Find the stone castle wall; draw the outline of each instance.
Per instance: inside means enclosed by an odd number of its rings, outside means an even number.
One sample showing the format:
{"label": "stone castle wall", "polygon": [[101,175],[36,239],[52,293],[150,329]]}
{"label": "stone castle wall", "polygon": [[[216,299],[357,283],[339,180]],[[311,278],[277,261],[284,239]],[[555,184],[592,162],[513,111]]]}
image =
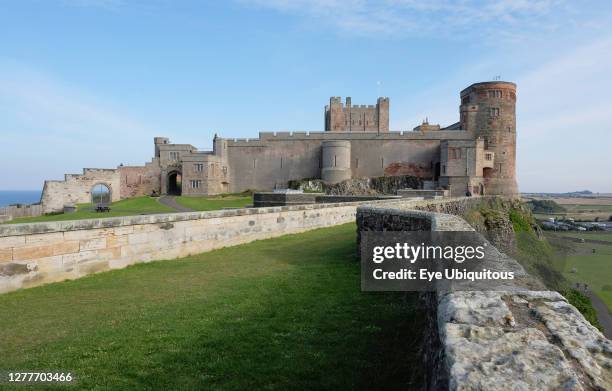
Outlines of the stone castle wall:
{"label": "stone castle wall", "polygon": [[0,207],[0,223],[6,222],[19,217],[34,217],[42,215],[42,205],[38,204],[32,204],[30,205],[12,205],[4,207]]}
{"label": "stone castle wall", "polygon": [[119,170],[115,169],[95,169],[85,168],[82,174],[66,174],[64,181],[45,181],[42,194],[41,201],[43,208],[43,213],[57,212],[63,210],[64,205],[73,205],[92,202],[91,196],[91,192],[94,186],[100,183],[105,185],[110,189],[112,201],[117,201],[121,199],[121,176]]}
{"label": "stone castle wall", "polygon": [[123,166],[118,168],[120,175],[120,198],[122,199],[146,195],[150,195],[154,191],[159,194],[161,183],[160,185],[161,171],[159,166],[155,161],[142,166]]}
{"label": "stone castle wall", "polygon": [[307,178],[321,178],[323,168],[329,170],[336,167],[325,167],[325,164],[333,165],[333,155],[325,159],[322,153],[324,142],[343,141],[349,145],[347,159],[341,154],[341,163],[350,167],[342,167],[351,178],[406,175],[429,179],[434,176],[436,163],[440,161],[440,142],[447,138],[469,140],[472,136],[469,132],[461,131],[422,132],[392,132],[382,135],[374,133],[341,133],[337,132],[287,133],[261,133],[259,139],[239,140],[227,140],[227,154],[231,180],[229,186],[230,192],[241,192],[249,189],[262,190],[286,187],[289,181]]}

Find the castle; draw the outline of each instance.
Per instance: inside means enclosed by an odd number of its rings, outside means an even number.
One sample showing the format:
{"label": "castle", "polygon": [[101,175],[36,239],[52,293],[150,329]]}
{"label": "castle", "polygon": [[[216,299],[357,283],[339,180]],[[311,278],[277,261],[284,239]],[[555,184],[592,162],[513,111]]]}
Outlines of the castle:
{"label": "castle", "polygon": [[120,166],[115,169],[84,169],[82,174],[67,174],[63,181],[45,181],[41,202],[45,213],[62,210],[65,205],[91,202],[93,187],[101,185],[109,189],[111,201],[154,193],[193,196],[243,191],[248,189],[267,190],[287,187],[288,181],[309,178],[319,178],[332,184],[352,178],[391,175],[413,175],[428,181],[433,187],[449,189],[452,196],[460,196],[469,192],[475,195],[514,195],[518,193],[515,175],[516,128],[516,84],[509,82],[493,81],[472,84],[460,93],[460,121],[444,128],[425,122],[410,131],[389,131],[389,98],[379,97],[376,105],[353,105],[349,97],[344,105],[339,97],[332,97],[324,113],[325,130],[320,132],[261,132],[257,139],[229,139],[214,135],[213,151],[201,151],[189,144],[173,144],[166,137],[154,137],[154,158],[143,166]]}

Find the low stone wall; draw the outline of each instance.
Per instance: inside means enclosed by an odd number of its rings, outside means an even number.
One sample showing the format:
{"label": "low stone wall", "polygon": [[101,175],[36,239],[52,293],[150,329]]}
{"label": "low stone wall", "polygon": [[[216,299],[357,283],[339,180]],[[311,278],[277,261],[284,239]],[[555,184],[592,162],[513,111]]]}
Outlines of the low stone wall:
{"label": "low stone wall", "polygon": [[253,193],[253,205],[258,208],[261,207],[295,205],[314,204],[316,201],[316,197],[321,195],[323,193],[285,193],[263,192]]}
{"label": "low stone wall", "polygon": [[0,226],[0,293],[67,279],[74,279],[96,272],[120,268],[137,263],[182,257],[232,245],[354,221],[357,203],[345,203],[266,208],[253,208],[207,212],[193,212],[43,223],[21,224]]}
{"label": "low stone wall", "polygon": [[254,207],[284,206],[289,205],[299,205],[319,203],[331,203],[354,202],[360,202],[378,200],[390,200],[403,198],[399,196],[387,195],[327,195],[323,193],[285,193],[263,192],[253,194],[253,203]]}
{"label": "low stone wall", "polygon": [[[329,226],[355,221],[357,207],[364,202],[345,202],[275,207],[133,216],[97,219],[8,225],[0,225],[0,293],[67,279],[75,279],[96,272],[126,267],[131,264],[182,257],[228,246]],[[477,199],[464,198],[451,200],[409,201],[410,207],[428,209],[463,210]],[[385,200],[367,201],[368,205],[391,204],[401,201],[405,207],[407,200]]]}
{"label": "low stone wall", "polygon": [[[428,316],[424,346],[424,360],[427,370],[426,389],[477,390],[599,390],[612,389],[612,342],[594,327],[559,293],[544,290],[521,269],[521,278],[507,290],[487,292],[475,291],[457,291],[450,293],[422,293]],[[474,230],[462,219],[454,215],[410,210],[415,208],[444,210],[453,214],[461,214],[471,202],[477,202],[478,198],[468,201],[453,201],[441,204],[415,205],[409,202],[382,206],[361,206],[357,213],[358,232],[369,230],[378,231],[426,230],[445,231]],[[499,252],[499,262],[504,262],[506,267],[515,269],[521,266],[514,260]]]}
{"label": "low stone wall", "polygon": [[405,198],[418,197],[422,197],[426,199],[432,199],[440,197],[448,197],[450,194],[449,190],[435,190],[413,189],[398,189],[396,194]]}
{"label": "low stone wall", "polygon": [[402,197],[390,195],[321,195],[316,197],[316,202],[319,203],[347,202],[359,202],[377,200],[388,200],[399,199]]}
{"label": "low stone wall", "polygon": [[0,223],[8,221],[20,217],[34,217],[42,215],[42,207],[40,204],[20,205],[12,205],[0,208]]}

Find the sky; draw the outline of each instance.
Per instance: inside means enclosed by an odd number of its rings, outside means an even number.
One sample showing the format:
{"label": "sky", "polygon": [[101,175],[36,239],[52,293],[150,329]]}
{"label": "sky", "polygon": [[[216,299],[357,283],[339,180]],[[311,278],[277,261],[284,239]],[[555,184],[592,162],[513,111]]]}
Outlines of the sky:
{"label": "sky", "polygon": [[351,96],[354,104],[374,104],[378,95],[390,97],[391,130],[410,130],[426,119],[444,126],[458,121],[459,91],[471,84],[496,78],[517,83],[517,176],[521,192],[557,192],[587,190],[612,193],[612,1],[520,0],[483,1],[479,0],[236,0],[214,1],[161,0],[2,0],[0,6],[0,190],[41,190],[45,179],[62,179],[65,173],[80,173],[83,167],[113,168],[120,164],[142,165],[153,156],[153,137],[162,136],[206,150],[211,148],[214,134],[230,138],[257,137],[259,131],[323,131],[323,108],[331,96]]}

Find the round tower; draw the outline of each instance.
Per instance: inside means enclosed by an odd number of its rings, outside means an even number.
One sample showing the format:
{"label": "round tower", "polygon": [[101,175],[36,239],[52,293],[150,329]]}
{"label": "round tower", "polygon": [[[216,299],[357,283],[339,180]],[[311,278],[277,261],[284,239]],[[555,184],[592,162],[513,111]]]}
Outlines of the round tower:
{"label": "round tower", "polygon": [[350,165],[351,147],[350,141],[344,140],[334,140],[332,141],[324,141],[322,144],[322,165],[321,178],[328,183],[337,183],[351,178],[351,169]]}
{"label": "round tower", "polygon": [[493,152],[494,161],[491,168],[483,168],[483,175],[485,190],[485,194],[494,195],[518,195],[516,176],[516,84],[502,81],[493,81],[472,84],[461,92],[460,120],[462,129],[473,132],[476,137],[484,140],[484,147],[486,151]]}

